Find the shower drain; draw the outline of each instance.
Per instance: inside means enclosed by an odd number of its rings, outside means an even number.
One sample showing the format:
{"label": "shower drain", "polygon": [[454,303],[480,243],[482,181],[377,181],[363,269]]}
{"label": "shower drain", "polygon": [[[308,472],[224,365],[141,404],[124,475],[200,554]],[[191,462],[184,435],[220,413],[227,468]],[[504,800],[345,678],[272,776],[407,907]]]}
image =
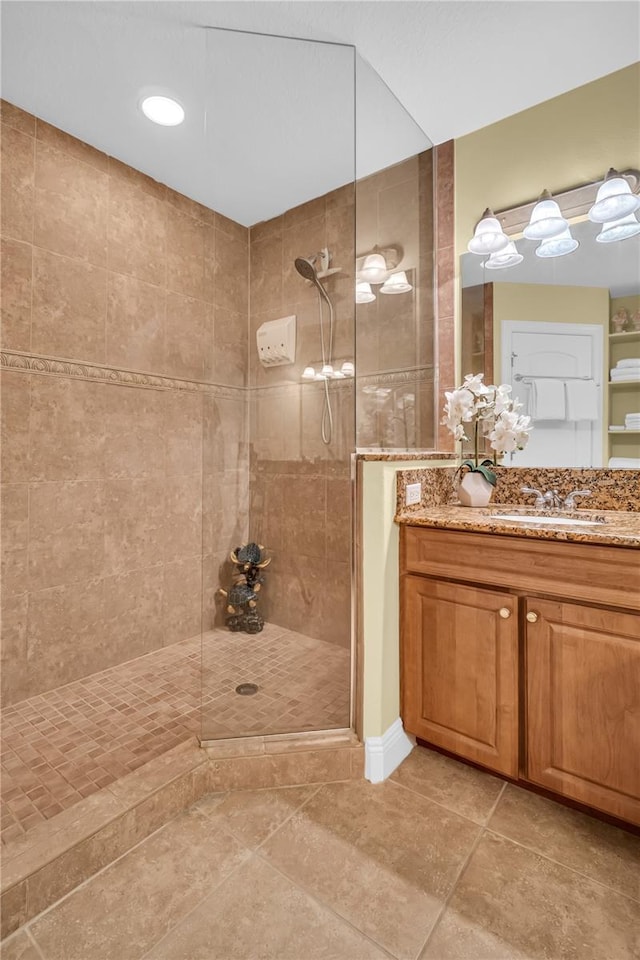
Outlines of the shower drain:
{"label": "shower drain", "polygon": [[258,686],[253,683],[242,683],[235,688],[236,693],[242,696],[250,696],[256,694],[258,691]]}

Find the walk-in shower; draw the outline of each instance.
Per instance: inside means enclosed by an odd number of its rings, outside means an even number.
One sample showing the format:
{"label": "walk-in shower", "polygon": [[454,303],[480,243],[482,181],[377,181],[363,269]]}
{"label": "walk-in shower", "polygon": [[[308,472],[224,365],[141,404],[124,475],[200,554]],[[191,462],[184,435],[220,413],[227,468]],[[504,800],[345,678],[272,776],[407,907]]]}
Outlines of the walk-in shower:
{"label": "walk-in shower", "polygon": [[[323,380],[324,392],[324,400],[321,424],[321,432],[323,443],[327,445],[331,443],[333,432],[333,416],[329,386],[329,379],[334,375],[333,366],[333,351],[334,309],[330,298],[318,277],[315,265],[321,254],[316,254],[306,258],[299,257],[295,259],[295,268],[304,279],[311,282],[316,286],[319,295],[318,299],[322,366],[318,377]],[[329,313],[328,350],[325,342],[325,331],[322,299],[328,304]]]}

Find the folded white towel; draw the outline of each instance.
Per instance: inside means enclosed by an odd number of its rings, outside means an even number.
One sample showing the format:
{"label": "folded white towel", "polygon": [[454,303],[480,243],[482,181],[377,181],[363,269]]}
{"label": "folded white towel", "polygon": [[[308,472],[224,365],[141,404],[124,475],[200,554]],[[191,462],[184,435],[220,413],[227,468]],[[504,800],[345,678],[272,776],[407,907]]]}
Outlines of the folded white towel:
{"label": "folded white towel", "polygon": [[614,468],[640,469],[640,459],[632,458],[610,458],[607,466]]}
{"label": "folded white towel", "polygon": [[584,380],[578,379],[570,379],[565,382],[566,400],[566,418],[570,421],[591,421],[598,420],[600,414],[599,393],[597,385],[593,379]]}
{"label": "folded white towel", "polygon": [[640,379],[640,368],[636,370],[635,368],[628,368],[622,369],[614,368],[610,370],[611,381],[632,381]]}
{"label": "folded white towel", "polygon": [[640,358],[626,358],[618,361],[616,366],[619,368],[634,367],[640,367]]}
{"label": "folded white towel", "polygon": [[564,381],[560,379],[542,378],[531,378],[531,415],[534,420],[565,420],[566,412],[566,406],[564,386]]}

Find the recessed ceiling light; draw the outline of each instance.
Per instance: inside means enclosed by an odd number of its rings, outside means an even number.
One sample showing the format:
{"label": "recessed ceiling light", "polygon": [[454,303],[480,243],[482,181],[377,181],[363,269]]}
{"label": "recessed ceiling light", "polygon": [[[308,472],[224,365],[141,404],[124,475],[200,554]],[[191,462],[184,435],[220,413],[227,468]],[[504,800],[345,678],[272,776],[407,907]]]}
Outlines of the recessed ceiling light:
{"label": "recessed ceiling light", "polygon": [[148,119],[155,123],[165,126],[176,126],[183,122],[185,115],[183,107],[176,101],[170,98],[162,96],[149,96],[142,100],[141,105],[142,111]]}

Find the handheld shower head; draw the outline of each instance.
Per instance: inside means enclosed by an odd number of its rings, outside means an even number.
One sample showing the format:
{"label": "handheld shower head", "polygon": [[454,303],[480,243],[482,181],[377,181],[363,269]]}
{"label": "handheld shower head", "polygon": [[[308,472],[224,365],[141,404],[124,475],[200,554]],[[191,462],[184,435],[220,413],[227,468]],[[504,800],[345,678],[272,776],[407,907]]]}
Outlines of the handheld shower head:
{"label": "handheld shower head", "polygon": [[311,260],[309,259],[299,257],[294,260],[296,271],[306,280],[313,282],[317,284],[318,280],[315,268]]}
{"label": "handheld shower head", "polygon": [[332,308],[331,302],[325,289],[318,277],[314,264],[318,256],[313,256],[308,258],[296,258],[294,264],[297,271],[304,279],[313,283],[321,296],[328,304],[331,310]]}

